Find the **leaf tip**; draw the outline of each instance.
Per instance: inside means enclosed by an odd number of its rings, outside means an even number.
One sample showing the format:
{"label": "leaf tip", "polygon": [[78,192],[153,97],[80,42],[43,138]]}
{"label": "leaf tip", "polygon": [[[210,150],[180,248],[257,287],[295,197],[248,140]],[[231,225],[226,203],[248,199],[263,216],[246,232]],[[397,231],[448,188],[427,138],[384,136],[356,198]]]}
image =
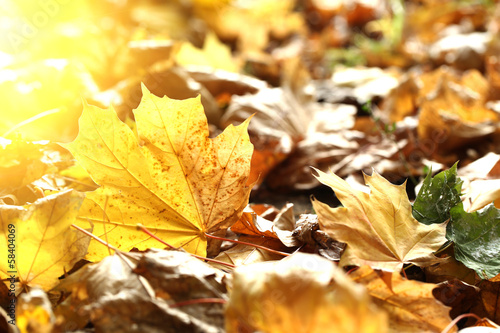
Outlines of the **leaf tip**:
{"label": "leaf tip", "polygon": [[312,166],[308,166],[313,170],[311,172],[314,177],[318,179],[320,176],[321,178],[321,170],[318,169]]}
{"label": "leaf tip", "polygon": [[82,104],[83,107],[85,108],[89,106],[89,105],[86,99],[82,96],[81,98]]}
{"label": "leaf tip", "polygon": [[146,95],[147,97],[150,93],[150,92],[143,82],[141,82],[141,90],[143,95],[143,99]]}

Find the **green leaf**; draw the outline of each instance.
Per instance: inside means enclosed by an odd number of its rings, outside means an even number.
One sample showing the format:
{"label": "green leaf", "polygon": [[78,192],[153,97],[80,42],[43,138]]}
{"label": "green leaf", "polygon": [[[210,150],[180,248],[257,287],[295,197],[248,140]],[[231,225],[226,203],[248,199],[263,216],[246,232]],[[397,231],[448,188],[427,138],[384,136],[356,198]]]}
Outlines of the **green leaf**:
{"label": "green leaf", "polygon": [[475,270],[481,278],[486,275],[488,279],[493,277],[500,273],[500,211],[492,203],[481,210],[470,213],[464,211],[462,202],[451,209],[451,221],[447,227],[447,238],[455,243],[455,258],[468,267]]}
{"label": "green leaf", "polygon": [[461,189],[463,181],[456,175],[458,161],[451,168],[440,173],[431,178],[432,169],[427,175],[413,205],[413,209],[412,214],[415,219],[424,224],[442,223],[449,218],[450,209],[461,202],[460,197]]}

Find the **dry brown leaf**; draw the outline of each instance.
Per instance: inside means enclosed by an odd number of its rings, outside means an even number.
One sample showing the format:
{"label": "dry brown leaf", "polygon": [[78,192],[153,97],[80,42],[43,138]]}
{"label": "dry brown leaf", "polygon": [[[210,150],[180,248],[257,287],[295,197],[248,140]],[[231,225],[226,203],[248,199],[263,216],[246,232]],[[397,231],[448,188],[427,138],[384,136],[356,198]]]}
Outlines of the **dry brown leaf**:
{"label": "dry brown leaf", "polygon": [[[442,304],[434,298],[432,292],[436,285],[412,280],[403,279],[398,272],[391,272],[376,271],[367,266],[363,266],[350,275],[351,279],[356,282],[365,286],[372,297],[374,302],[380,307],[386,310],[389,316],[389,332],[408,332],[406,333],[433,332],[440,333],[451,321],[449,314],[450,308]],[[456,332],[456,326],[448,332]]]}
{"label": "dry brown leaf", "polygon": [[186,71],[190,77],[204,86],[209,91],[212,96],[217,97],[221,95],[237,95],[254,94],[263,89],[268,88],[268,84],[264,81],[260,80],[248,75],[239,74],[217,69],[207,68],[187,68]]}
{"label": "dry brown leaf", "polygon": [[438,283],[450,280],[454,278],[457,278],[466,283],[473,284],[477,282],[477,276],[474,270],[467,267],[462,263],[458,261],[452,256],[447,259],[447,262],[440,263],[426,267],[424,269],[426,281],[432,283]]}
{"label": "dry brown leaf", "polygon": [[293,204],[289,203],[274,215],[271,220],[252,210],[259,207],[258,205],[251,205],[245,209],[241,217],[231,228],[233,232],[259,236],[269,237],[279,239],[284,245],[290,247],[297,246],[301,243],[291,235],[295,228],[295,219],[293,211]]}
{"label": "dry brown leaf", "polygon": [[280,166],[272,171],[266,181],[269,186],[274,189],[284,189],[305,190],[318,186],[318,181],[311,175],[310,165],[325,170],[332,166],[339,165],[343,159],[347,159],[361,149],[358,141],[365,137],[361,132],[349,130],[353,127],[356,109],[353,105],[340,104],[330,105],[331,104],[310,104],[308,108],[311,113],[312,119],[304,118],[304,124],[308,123],[306,134],[302,141],[298,142],[290,155]]}
{"label": "dry brown leaf", "polygon": [[450,315],[453,319],[464,313],[468,313],[471,307],[477,300],[480,289],[472,285],[470,285],[458,279],[454,278],[438,284],[436,288],[432,292],[435,298],[445,305],[451,307]]}
{"label": "dry brown leaf", "polygon": [[279,88],[267,88],[259,90],[255,95],[248,94],[243,96],[233,96],[230,105],[221,120],[223,126],[233,123],[241,122],[253,114],[255,115],[249,128],[252,141],[255,145],[255,152],[252,158],[252,174],[249,180],[261,183],[269,172],[289,155],[297,142],[302,139],[310,120],[310,116],[303,107],[290,92]]}
{"label": "dry brown leaf", "polygon": [[[283,255],[276,254],[253,246],[241,244],[237,244],[237,245],[229,249],[218,254],[214,259],[231,264],[238,267],[239,266],[261,262],[275,260],[279,260],[283,258]],[[238,238],[238,240],[280,251],[286,251],[286,248],[278,239],[272,238],[249,236],[245,236]],[[217,263],[211,263],[211,265],[223,270],[228,270],[228,267]]]}
{"label": "dry brown leaf", "polygon": [[304,245],[308,246],[313,249],[317,249],[320,255],[333,261],[337,261],[340,260],[341,255],[347,244],[332,239],[328,234],[321,230],[319,228],[318,218],[316,214],[301,214],[296,223],[297,226],[293,232],[293,236],[300,241],[304,243]]}
{"label": "dry brown leaf", "polygon": [[[135,332],[222,332],[224,324],[224,317],[222,304],[195,303],[197,298],[220,298],[225,299],[226,287],[223,279],[224,273],[197,259],[184,252],[153,249],[145,253],[120,253],[104,258],[101,262],[88,265],[68,277],[56,289],[72,293],[63,305],[58,306],[56,314],[74,313],[77,308],[79,316],[91,321],[98,332],[132,332],[132,326]],[[185,301],[194,303],[181,306],[174,306]],[[62,324],[75,324],[70,318],[64,317],[69,321]]]}
{"label": "dry brown leaf", "polygon": [[473,330],[469,329],[467,332],[465,328],[459,332],[468,333],[498,333],[499,330],[500,332],[500,326],[489,319],[487,318],[481,318],[481,320],[478,320],[473,327],[482,327],[493,328],[493,330]]}
{"label": "dry brown leaf", "polygon": [[486,317],[490,319],[496,323],[496,324],[500,325],[500,281],[495,277],[492,279],[497,281],[482,280],[477,286],[480,290],[478,299],[472,307],[471,311],[481,317]]}
{"label": "dry brown leaf", "polygon": [[367,264],[373,267],[393,271],[399,271],[405,262],[421,266],[425,266],[439,260],[432,254],[446,242],[445,233],[445,224],[436,224],[428,226],[420,223],[412,217],[412,209],[405,189],[406,183],[398,186],[392,184],[374,171],[372,176],[364,175],[366,184],[370,187],[370,194],[354,189],[346,182],[334,174],[327,174],[318,170],[318,180],[333,189],[337,198],[341,201],[344,207],[332,208],[325,204],[313,199],[313,206],[318,215],[320,227],[336,240],[347,243],[347,248],[341,258],[340,265],[362,265]]}
{"label": "dry brown leaf", "polygon": [[187,71],[182,67],[159,63],[153,66],[143,75],[130,77],[118,83],[116,86],[101,93],[93,95],[89,102],[97,102],[93,104],[103,107],[108,107],[113,106],[122,120],[129,116],[133,118],[132,110],[140,104],[142,93],[141,82],[145,85],[150,88],[152,93],[158,96],[167,96],[174,99],[182,99],[193,98],[201,94],[201,99],[208,121],[214,124],[218,124],[221,116],[221,112],[213,96],[208,92],[206,88],[191,78]]}

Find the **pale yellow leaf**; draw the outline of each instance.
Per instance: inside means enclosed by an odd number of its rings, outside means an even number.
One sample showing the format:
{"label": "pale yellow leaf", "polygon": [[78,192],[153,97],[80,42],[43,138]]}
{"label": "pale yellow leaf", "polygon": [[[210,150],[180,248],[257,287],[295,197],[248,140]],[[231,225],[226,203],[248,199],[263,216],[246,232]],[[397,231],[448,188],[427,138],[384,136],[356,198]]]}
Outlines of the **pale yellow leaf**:
{"label": "pale yellow leaf", "polygon": [[[48,291],[57,284],[60,276],[71,269],[74,264],[85,256],[90,238],[80,232],[71,228],[71,224],[75,222],[77,214],[84,196],[74,191],[66,191],[43,198],[30,205],[22,206],[0,205],[0,254],[5,260],[0,261],[0,278],[5,279],[18,276],[21,286],[16,290],[18,294],[26,286],[37,285]],[[15,258],[8,257],[15,254]]]}
{"label": "pale yellow leaf", "polygon": [[328,174],[315,170],[320,174],[316,178],[322,183],[332,188],[344,207],[332,208],[325,204],[313,199],[313,206],[318,215],[318,219],[321,229],[327,232],[333,239],[349,244],[340,261],[340,265],[362,265],[367,264],[374,268],[378,268],[392,271],[401,269],[404,263],[412,263],[420,266],[424,266],[437,260],[433,253],[439,249],[446,241],[445,235],[446,231],[444,224],[423,225],[412,217],[412,208],[405,190],[406,184],[394,185],[375,172],[371,176],[365,175],[365,181],[371,190],[368,194],[353,188],[345,181],[334,174]]}
{"label": "pale yellow leaf", "polygon": [[183,66],[187,66],[192,65],[210,67],[216,69],[222,69],[231,72],[238,72],[240,68],[239,62],[232,56],[230,47],[222,43],[217,37],[215,33],[211,32],[207,34],[202,50],[187,42],[183,43],[179,51],[176,56],[177,63]]}

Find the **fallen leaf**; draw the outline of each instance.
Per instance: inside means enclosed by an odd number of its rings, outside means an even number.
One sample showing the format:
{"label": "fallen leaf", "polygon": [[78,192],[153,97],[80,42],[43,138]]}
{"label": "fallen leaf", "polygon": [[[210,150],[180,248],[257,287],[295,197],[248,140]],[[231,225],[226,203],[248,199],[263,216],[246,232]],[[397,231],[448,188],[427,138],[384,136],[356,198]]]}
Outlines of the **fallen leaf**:
{"label": "fallen leaf", "polygon": [[[183,247],[186,251],[206,256],[207,242],[204,234],[224,231],[238,220],[248,201],[250,189],[244,186],[249,173],[252,146],[246,130],[249,120],[237,127],[230,126],[215,139],[209,139],[207,122],[199,98],[183,100],[173,100],[166,97],[160,98],[153,95],[143,85],[143,96],[140,106],[134,111],[137,124],[138,138],[125,124],[120,121],[112,109],[103,110],[86,104],[80,122],[80,132],[77,138],[67,146],[81,165],[87,170],[94,181],[102,187],[93,192],[88,192],[79,215],[79,225],[87,227],[90,221],[95,225],[94,233],[119,249],[127,251],[134,247],[141,249],[153,247],[159,243],[145,234],[135,230],[137,224],[141,223],[157,236],[176,247]],[[97,260],[109,253],[101,244],[91,244],[88,257]]]}
{"label": "fallen leaf", "polygon": [[313,206],[318,215],[320,228],[325,231],[333,238],[347,244],[347,248],[341,258],[340,265],[362,265],[367,264],[375,268],[395,271],[399,271],[405,263],[412,263],[419,266],[425,266],[438,260],[432,253],[440,248],[446,241],[445,234],[446,230],[444,224],[437,224],[428,226],[420,223],[412,217],[411,206],[405,188],[406,184],[400,185],[392,185],[375,171],[372,176],[364,175],[366,184],[370,187],[370,194],[354,189],[346,182],[334,174],[327,174],[317,170],[317,179],[322,183],[332,188],[344,207],[333,208],[312,198]]}
{"label": "fallen leaf", "polygon": [[421,89],[422,99],[420,104],[419,121],[417,131],[420,140],[438,143],[435,147],[434,153],[444,153],[457,148],[472,140],[479,140],[495,132],[497,128],[498,116],[495,112],[486,108],[485,104],[488,88],[487,82],[480,72],[475,70],[467,71],[461,76],[448,69],[440,69],[433,73],[429,74],[421,80],[427,85]]}
{"label": "fallen leaf", "polygon": [[[306,134],[304,138],[296,144],[293,150],[287,158],[279,167],[272,170],[265,182],[272,188],[281,190],[285,189],[302,190],[311,189],[318,186],[318,181],[311,175],[309,165],[325,170],[340,163],[343,158],[347,158],[360,149],[359,141],[363,136],[361,132],[349,130],[354,126],[354,117],[357,109],[352,105],[340,104],[335,105],[315,103],[306,106],[310,113],[309,118],[302,118],[303,125],[307,125]],[[279,109],[274,111],[278,113]]]}
{"label": "fallen leaf", "polygon": [[493,202],[496,207],[500,207],[500,162],[500,155],[491,152],[458,170],[458,174],[464,181],[464,189],[465,197],[463,198],[464,210],[468,212],[476,211]]}
{"label": "fallen leaf", "polygon": [[[23,204],[26,200],[20,200],[19,196],[14,194],[14,191],[33,182],[34,180],[38,179],[44,175],[49,167],[48,163],[44,163],[43,157],[44,155],[43,149],[45,145],[17,140],[9,140],[0,138],[0,200],[4,200],[5,203],[9,203],[17,205]],[[6,200],[8,197],[10,201]]]}
{"label": "fallen leaf", "polygon": [[301,214],[296,224],[297,226],[291,235],[295,238],[313,249],[317,249],[320,255],[328,259],[335,261],[339,261],[342,254],[347,244],[332,239],[327,233],[320,229],[317,214]]}
{"label": "fallen leaf", "polygon": [[266,89],[269,85],[264,81],[260,80],[248,75],[239,74],[218,69],[206,68],[187,68],[186,71],[190,77],[201,84],[216,98],[221,95],[237,95],[254,94],[262,89]]}
{"label": "fallen leaf", "polygon": [[195,65],[198,66],[204,66],[216,69],[223,69],[229,72],[238,72],[240,68],[240,65],[232,56],[230,47],[220,42],[215,33],[211,32],[205,37],[204,45],[202,49],[197,48],[188,42],[184,43],[176,55],[176,59],[177,63],[183,66]]}
{"label": "fallen leaf", "polygon": [[[384,309],[389,314],[389,332],[434,332],[441,333],[451,322],[449,315],[450,308],[444,305],[435,299],[432,292],[436,285],[412,280],[403,279],[398,272],[391,272],[376,271],[367,266],[363,266],[350,275],[351,279],[356,282],[365,286],[372,297],[375,304]],[[455,326],[448,332],[457,332]]]}
{"label": "fallen leaf", "polygon": [[475,270],[480,277],[486,276],[491,278],[500,273],[500,248],[496,245],[500,243],[500,211],[491,204],[478,211],[470,213],[465,212],[461,203],[451,209],[451,220],[447,227],[447,232],[446,237],[450,240],[454,242],[455,254],[455,258],[470,268]]}
{"label": "fallen leaf", "polygon": [[384,70],[374,67],[359,67],[355,68],[341,68],[336,70],[331,79],[336,87],[350,88],[348,95],[352,97],[361,105],[371,101],[376,98],[382,98],[388,95],[392,89],[396,88],[399,84],[398,79],[400,74],[396,71],[392,69]]}
{"label": "fallen leaf", "polygon": [[[271,37],[282,39],[294,33],[299,33],[305,30],[303,17],[293,10],[294,6],[294,2],[290,0],[276,2],[267,0],[260,0],[249,3],[245,3],[230,2],[231,5],[223,6],[214,6],[209,11],[207,6],[204,9],[198,8],[198,14],[217,34],[222,40],[238,40],[238,50],[247,54],[253,52],[258,52],[264,49],[268,44]],[[213,5],[213,1],[209,3]]]}
{"label": "fallen leaf", "polygon": [[468,212],[473,212],[478,210],[493,202],[496,207],[500,207],[500,179],[491,179],[487,180],[477,180],[469,182],[464,199],[463,200],[464,206],[464,210]]}
{"label": "fallen leaf", "polygon": [[474,313],[481,317],[486,317],[493,321],[498,325],[500,325],[500,281],[492,282],[494,281],[483,280],[476,286],[480,289],[479,296],[474,303],[471,308],[470,312]]}
{"label": "fallen leaf", "polygon": [[474,284],[478,282],[478,277],[474,270],[467,267],[462,263],[455,259],[453,246],[449,247],[439,254],[441,255],[448,254],[450,255],[445,262],[438,263],[424,268],[425,278],[425,282],[435,283],[439,283],[447,281],[454,279],[459,279],[464,282],[470,284]]}
{"label": "fallen leaf", "polygon": [[[262,213],[266,213],[266,211],[262,212],[262,210],[258,212],[259,208],[261,208],[261,204],[256,207],[253,207],[257,205],[249,205],[243,211],[243,213],[239,220],[231,227],[231,231],[242,234],[257,236],[261,236],[273,238],[277,238],[277,235],[273,231],[273,222],[261,216]],[[257,212],[253,210],[257,208]]]}
{"label": "fallen leaf", "polygon": [[27,293],[25,293],[20,295],[18,302],[16,317],[16,325],[19,329],[21,333],[29,332],[40,333],[47,333],[52,332],[55,325],[56,319],[53,312],[51,304],[47,295],[41,288],[34,288]]}
{"label": "fallen leaf", "polygon": [[[458,26],[465,20],[475,23],[471,25],[480,31],[485,24],[489,16],[485,7],[480,5],[462,6],[459,3],[451,1],[427,1],[421,5],[414,2],[407,7],[405,5],[405,28],[403,32],[403,46],[405,53],[415,61],[422,62],[430,61],[430,54],[431,45],[440,38],[446,35],[445,31],[450,27]],[[454,61],[459,62],[459,58]]]}
{"label": "fallen leaf", "polygon": [[302,138],[310,120],[310,116],[293,95],[288,91],[281,88],[266,88],[260,90],[255,94],[248,94],[241,96],[232,96],[231,102],[229,106],[221,120],[221,124],[226,125],[231,123],[240,122],[252,115],[255,114],[249,129],[256,152],[252,159],[252,175],[250,180],[257,180],[260,184],[269,172],[287,157],[293,149],[294,145]]}
{"label": "fallen leaf", "polygon": [[116,86],[101,93],[93,95],[89,101],[93,104],[103,107],[113,106],[120,119],[124,119],[128,116],[132,118],[132,110],[140,104],[142,96],[142,87],[141,83],[150,88],[151,93],[158,96],[165,95],[173,99],[186,99],[195,97],[201,94],[201,100],[206,116],[210,123],[218,124],[221,116],[221,112],[213,96],[200,84],[190,77],[187,71],[181,67],[162,63],[151,66],[145,74],[137,76],[133,76],[117,83]]}
{"label": "fallen leaf", "polygon": [[445,36],[433,44],[429,48],[429,54],[435,63],[440,65],[445,64],[461,70],[475,69],[480,70],[484,67],[484,58],[488,45],[493,39],[491,32],[471,32],[473,33],[461,34],[453,34]]}
{"label": "fallen leaf", "polygon": [[[275,260],[279,260],[283,258],[283,255],[277,254],[252,246],[241,244],[237,244],[237,245],[229,249],[218,254],[214,259],[231,264],[235,266],[241,266],[261,262]],[[286,247],[278,240],[274,238],[259,237],[251,236],[245,236],[238,238],[238,240],[262,246],[280,251],[286,251]],[[211,265],[220,269],[227,270],[231,269],[229,267],[215,263],[211,263]]]}
{"label": "fallen leaf", "polygon": [[435,298],[445,305],[451,307],[450,315],[453,319],[464,313],[468,313],[471,307],[477,300],[480,289],[472,285],[470,285],[456,278],[437,284],[439,285],[431,291]]}
{"label": "fallen leaf", "polygon": [[252,211],[253,205],[245,209],[241,217],[231,228],[232,232],[269,237],[279,239],[286,247],[292,247],[300,245],[300,243],[292,234],[295,228],[295,220],[292,203],[287,203],[274,217],[272,221],[260,215],[254,211]]}
{"label": "fallen leaf", "polygon": [[131,332],[134,326],[134,331],[147,332],[222,332],[224,323],[223,305],[219,303],[207,304],[195,300],[215,298],[226,299],[226,287],[223,281],[224,274],[220,271],[184,252],[153,249],[145,253],[121,253],[106,257],[101,262],[88,265],[63,280],[56,290],[72,293],[62,306],[77,310],[80,316],[89,320],[99,332]]}
{"label": "fallen leaf", "polygon": [[[14,273],[19,279],[21,287],[15,291],[18,293],[30,286],[38,285],[47,291],[57,284],[60,276],[71,269],[74,264],[85,256],[90,238],[78,231],[71,229],[71,225],[75,221],[84,196],[73,191],[66,191],[37,200],[34,204],[23,206],[0,205],[0,231],[2,235],[0,239],[0,254],[5,258],[12,254],[12,244],[14,244],[15,266],[9,266],[7,259],[0,263],[0,278],[7,279]],[[14,238],[10,237],[13,233]]]}
{"label": "fallen leaf", "polygon": [[457,172],[460,177],[469,180],[483,179],[500,177],[500,155],[492,152],[489,153],[469,164],[464,167],[461,167]]}
{"label": "fallen leaf", "polygon": [[450,209],[456,205],[461,201],[460,195],[463,181],[456,175],[458,161],[449,169],[440,173],[431,178],[432,169],[428,174],[424,180],[423,184],[419,191],[412,208],[412,214],[415,219],[422,223],[428,225],[436,223],[442,223],[446,221],[450,218]]}
{"label": "fallen leaf", "polygon": [[239,267],[233,273],[233,286],[226,312],[226,332],[252,332],[256,330],[266,332],[384,332],[386,327],[386,315],[373,307],[364,288],[351,282],[346,275],[330,261],[316,255],[297,253],[278,262],[265,262]]}
{"label": "fallen leaf", "polygon": [[403,120],[406,116],[410,116],[416,113],[418,108],[417,101],[419,90],[416,78],[416,73],[410,72],[407,74],[403,74],[399,81],[398,86],[391,90],[386,98],[382,102],[381,109],[388,114],[388,117],[391,122],[397,122]]}

